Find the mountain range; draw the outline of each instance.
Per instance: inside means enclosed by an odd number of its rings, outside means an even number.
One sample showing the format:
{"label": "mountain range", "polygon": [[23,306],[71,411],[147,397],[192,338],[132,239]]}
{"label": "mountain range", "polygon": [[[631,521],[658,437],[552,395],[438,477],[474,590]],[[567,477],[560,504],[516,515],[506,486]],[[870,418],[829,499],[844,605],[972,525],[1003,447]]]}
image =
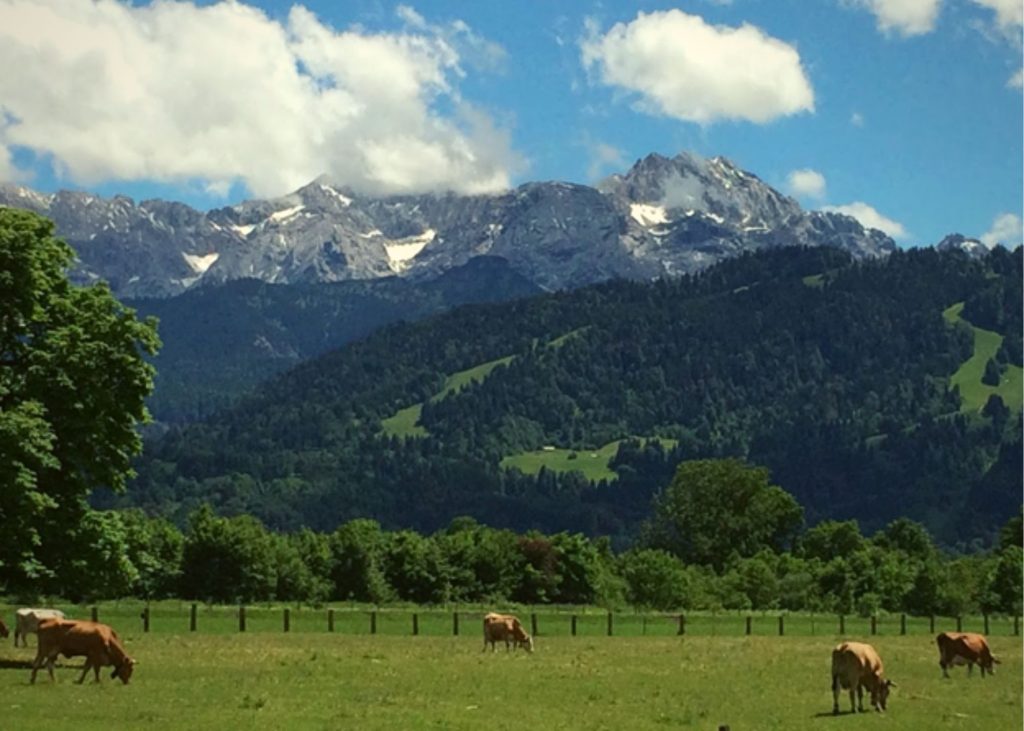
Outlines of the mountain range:
{"label": "mountain range", "polygon": [[840,213],[803,210],[798,203],[722,157],[706,159],[683,152],[672,158],[649,154],[623,175],[613,175],[594,187],[557,182],[534,182],[492,195],[425,194],[377,198],[361,196],[322,177],[288,195],[202,212],[180,203],[152,199],[137,203],[125,196],[104,197],[72,190],[46,195],[21,186],[0,185],[0,204],[33,210],[55,220],[57,232],[78,252],[79,260],[71,275],[78,283],[107,280],[116,296],[134,298],[168,297],[205,285],[252,277],[270,283],[309,283],[390,278],[431,279],[483,255],[505,259],[512,271],[544,291],[567,289],[616,278],[642,280],[694,272],[738,253],[790,245],[832,245],[860,258],[887,254],[896,248],[891,238]]}

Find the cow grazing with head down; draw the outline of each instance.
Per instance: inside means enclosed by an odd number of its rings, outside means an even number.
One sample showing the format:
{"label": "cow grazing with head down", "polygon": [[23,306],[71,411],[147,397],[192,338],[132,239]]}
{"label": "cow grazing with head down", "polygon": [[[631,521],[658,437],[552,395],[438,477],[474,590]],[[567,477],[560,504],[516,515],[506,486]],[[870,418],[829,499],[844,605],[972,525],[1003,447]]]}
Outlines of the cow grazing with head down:
{"label": "cow grazing with head down", "polygon": [[948,668],[960,664],[968,664],[968,675],[972,674],[974,665],[978,664],[981,669],[981,675],[994,674],[994,664],[1000,664],[999,660],[992,655],[986,639],[983,635],[975,633],[945,632],[937,635],[936,640],[940,654],[939,664],[942,669],[944,677],[948,678]]}
{"label": "cow grazing with head down", "polygon": [[18,646],[19,636],[23,646],[27,646],[27,634],[31,633],[35,634],[40,622],[46,619],[66,619],[65,615],[62,611],[54,609],[27,608],[16,609],[16,619],[14,645]]}
{"label": "cow grazing with head down", "polygon": [[35,682],[38,670],[46,663],[51,681],[55,681],[53,669],[57,656],[62,654],[66,657],[85,656],[85,665],[77,683],[81,684],[90,668],[94,671],[95,683],[100,681],[99,671],[101,666],[113,665],[114,669],[111,677],[121,679],[124,684],[128,684],[136,662],[127,655],[115,631],[105,624],[83,621],[68,621],[57,619],[49,619],[41,622],[38,628],[38,648],[31,675],[31,683]]}
{"label": "cow grazing with head down", "polygon": [[496,650],[496,644],[499,640],[504,642],[507,650],[514,648],[523,647],[532,653],[533,647],[533,639],[525,630],[518,618],[513,615],[506,615],[495,613],[488,613],[483,619],[484,651],[490,643],[492,651]]}
{"label": "cow grazing with head down", "polygon": [[851,712],[864,711],[863,696],[865,687],[870,692],[872,705],[877,712],[885,711],[890,690],[896,684],[884,678],[883,664],[877,652],[871,645],[855,642],[843,642],[832,651],[832,688],[834,701],[833,714],[838,714],[840,689],[848,689],[851,705]]}

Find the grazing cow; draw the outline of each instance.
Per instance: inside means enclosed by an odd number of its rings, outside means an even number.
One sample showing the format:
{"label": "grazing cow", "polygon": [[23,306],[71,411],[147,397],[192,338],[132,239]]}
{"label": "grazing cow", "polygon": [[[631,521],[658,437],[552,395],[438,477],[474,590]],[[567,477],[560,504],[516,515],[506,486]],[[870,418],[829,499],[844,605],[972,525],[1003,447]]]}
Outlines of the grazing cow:
{"label": "grazing cow", "polygon": [[974,664],[977,663],[981,669],[981,675],[994,674],[994,664],[1000,664],[999,660],[993,656],[984,636],[976,633],[944,632],[936,636],[936,640],[940,654],[940,664],[944,677],[948,678],[948,668],[955,665],[968,664],[968,675],[972,675]]}
{"label": "grazing cow", "polygon": [[9,635],[9,631],[6,625],[0,617],[0,638],[7,638]]}
{"label": "grazing cow", "polygon": [[46,619],[65,619],[65,615],[62,611],[54,609],[26,608],[16,610],[16,620],[14,644],[17,648],[19,636],[23,646],[27,647],[27,634],[36,633],[39,623]]}
{"label": "grazing cow", "polygon": [[95,682],[100,680],[99,671],[101,666],[112,665],[114,669],[111,677],[121,679],[124,684],[128,684],[136,662],[127,655],[114,629],[104,624],[85,621],[68,621],[57,619],[47,619],[40,623],[38,629],[38,648],[31,675],[31,683],[35,682],[38,670],[45,662],[52,682],[54,678],[54,662],[59,654],[69,657],[85,656],[85,665],[77,683],[81,684],[90,668],[94,670]]}
{"label": "grazing cow", "polygon": [[493,651],[496,650],[496,641],[504,641],[507,651],[511,648],[523,647],[532,653],[533,647],[533,639],[525,630],[518,618],[513,615],[506,615],[495,613],[489,613],[484,618],[483,623],[484,645],[482,649],[486,650],[489,642]]}
{"label": "grazing cow", "polygon": [[[834,701],[833,714],[839,714],[839,701],[840,687],[849,691],[852,712],[863,711],[863,692],[866,687],[871,695],[871,704],[877,712],[885,711],[890,690],[896,684],[884,678],[882,662],[877,652],[871,645],[855,642],[843,642],[832,651],[832,688]],[[857,701],[855,705],[855,693]]]}

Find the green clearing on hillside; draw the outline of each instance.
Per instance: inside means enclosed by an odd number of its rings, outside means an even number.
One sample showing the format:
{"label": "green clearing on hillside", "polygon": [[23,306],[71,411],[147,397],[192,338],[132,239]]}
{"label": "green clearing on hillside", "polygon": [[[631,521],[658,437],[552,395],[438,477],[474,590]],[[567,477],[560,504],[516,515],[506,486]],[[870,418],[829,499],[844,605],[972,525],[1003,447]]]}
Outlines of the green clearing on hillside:
{"label": "green clearing on hillside", "polygon": [[998,386],[989,386],[981,382],[987,362],[996,355],[1003,341],[1003,336],[991,331],[975,327],[961,317],[964,302],[959,302],[946,309],[943,313],[943,317],[952,324],[963,322],[972,328],[974,335],[974,352],[950,378],[950,387],[958,386],[962,400],[961,411],[967,413],[977,413],[983,408],[992,394],[999,394],[1005,405],[1015,413],[1019,413],[1022,408],[1022,393],[1024,393],[1024,368],[1010,364],[1003,373]]}
{"label": "green clearing on hillside", "polygon": [[[563,472],[579,471],[590,481],[607,480],[616,480],[617,474],[609,468],[609,463],[615,455],[622,440],[615,440],[595,450],[574,450],[551,447],[504,457],[499,464],[501,468],[515,468],[526,474],[537,474],[542,467],[550,471]],[[671,449],[677,444],[677,440],[655,437],[644,441],[659,441],[666,450]]]}
{"label": "green clearing on hillside", "polygon": [[833,718],[829,670],[831,648],[842,638],[833,635],[812,637],[538,637],[535,653],[482,652],[478,624],[468,622],[462,637],[358,636],[320,633],[207,635],[142,633],[119,630],[126,648],[139,664],[128,687],[109,678],[109,667],[100,685],[75,685],[81,661],[65,661],[52,685],[44,672],[34,686],[27,684],[30,672],[25,666],[36,648],[0,647],[1,727],[26,731],[103,731],[144,728],[148,731],[251,729],[321,730],[326,729],[430,729],[475,730],[714,729],[727,724],[734,729],[794,731],[883,726],[891,731],[930,729],[1020,729],[1022,671],[1020,638],[992,637],[989,642],[1002,663],[994,678],[967,677],[963,666],[942,678],[931,636],[867,637],[882,656],[888,676],[896,682],[887,713],[850,716],[847,694],[840,697],[841,717]]}
{"label": "green clearing on hillside", "polygon": [[[447,376],[443,389],[431,397],[429,401],[434,402],[459,392],[469,384],[482,382],[497,366],[509,364],[514,356],[506,356]],[[424,437],[429,435],[428,430],[418,424],[422,411],[422,404],[415,404],[397,412],[381,422],[382,429],[386,435],[404,437]]]}
{"label": "green clearing on hillside", "polygon": [[[505,356],[447,376],[443,389],[429,398],[432,403],[458,392],[471,383],[481,383],[496,367],[510,363],[515,356]],[[422,413],[422,403],[401,409],[393,415],[381,421],[382,430],[386,436],[411,437],[428,437],[430,432],[418,423]],[[545,347],[559,348],[571,339],[580,335],[589,328],[583,327],[564,334],[548,342]]]}

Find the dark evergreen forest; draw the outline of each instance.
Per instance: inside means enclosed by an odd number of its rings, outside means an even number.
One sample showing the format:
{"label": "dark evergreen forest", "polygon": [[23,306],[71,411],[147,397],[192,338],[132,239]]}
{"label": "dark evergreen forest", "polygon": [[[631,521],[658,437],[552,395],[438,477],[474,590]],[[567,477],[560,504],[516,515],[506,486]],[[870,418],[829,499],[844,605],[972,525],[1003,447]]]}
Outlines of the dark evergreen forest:
{"label": "dark evergreen forest", "polygon": [[[994,399],[979,413],[966,413],[948,379],[973,352],[971,329],[944,321],[943,310],[961,301],[965,320],[1005,336],[993,369],[1021,366],[1021,253],[997,249],[984,259],[930,249],[898,252],[883,260],[855,262],[836,249],[784,249],[742,256],[694,276],[648,283],[616,282],[500,304],[471,305],[415,323],[398,323],[268,381],[256,394],[198,424],[175,428],[148,444],[125,496],[98,495],[101,506],[139,506],[180,523],[205,501],[224,514],[252,513],[272,528],[330,530],[355,517],[371,517],[387,528],[434,532],[462,514],[499,528],[608,535],[618,547],[632,544],[655,496],[685,459],[734,457],[769,468],[772,479],[802,504],[807,522],[854,519],[871,532],[902,516],[921,521],[944,545],[986,544],[1019,509],[1022,479],[1020,405]],[[618,480],[590,482],[577,473],[524,474],[498,466],[504,456],[549,445],[586,451],[626,437],[612,463]],[[424,403],[420,421],[428,437],[386,436],[380,422],[416,403]],[[482,381],[435,401],[449,375],[511,355]],[[671,449],[641,437],[675,439]]]}

